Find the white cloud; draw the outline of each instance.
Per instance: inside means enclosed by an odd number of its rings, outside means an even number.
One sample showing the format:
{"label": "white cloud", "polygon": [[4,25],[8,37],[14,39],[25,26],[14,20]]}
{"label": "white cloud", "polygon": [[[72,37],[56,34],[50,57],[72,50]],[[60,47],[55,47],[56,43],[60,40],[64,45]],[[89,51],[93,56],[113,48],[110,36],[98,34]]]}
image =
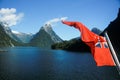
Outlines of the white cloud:
{"label": "white cloud", "polygon": [[2,22],[6,27],[10,27],[15,25],[21,20],[24,15],[23,13],[19,13],[19,14],[16,13],[16,9],[14,8],[1,8],[0,11],[0,22]]}
{"label": "white cloud", "polygon": [[50,24],[53,25],[51,24],[56,23],[62,20],[65,20],[69,17],[63,17],[59,18],[55,18],[50,20],[45,23],[46,24]]}
{"label": "white cloud", "polygon": [[16,9],[14,8],[8,9],[10,8],[1,8],[0,10],[0,14],[4,14],[3,15],[7,14],[11,14],[16,12]]}
{"label": "white cloud", "polygon": [[61,20],[65,20],[69,17],[62,17]]}

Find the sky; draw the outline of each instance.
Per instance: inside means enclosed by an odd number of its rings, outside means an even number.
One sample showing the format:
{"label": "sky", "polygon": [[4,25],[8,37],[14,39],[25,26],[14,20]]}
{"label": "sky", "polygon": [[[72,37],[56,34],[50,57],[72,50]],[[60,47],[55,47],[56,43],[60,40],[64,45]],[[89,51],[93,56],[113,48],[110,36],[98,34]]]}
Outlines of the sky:
{"label": "sky", "polygon": [[61,18],[67,19],[69,21],[77,21],[81,22],[85,25],[91,30],[93,27],[97,27],[98,29],[103,30],[108,26],[110,22],[114,20],[117,16],[118,12],[118,10],[120,7],[120,0],[0,0],[0,21],[8,24],[4,26],[9,26],[12,30],[21,32],[26,33],[33,33],[33,34],[37,33],[44,24],[50,22],[54,31],[55,31],[58,36],[59,36],[64,40],[69,40],[73,38],[78,37],[80,36],[80,32],[76,29],[72,27],[70,27],[61,23]]}

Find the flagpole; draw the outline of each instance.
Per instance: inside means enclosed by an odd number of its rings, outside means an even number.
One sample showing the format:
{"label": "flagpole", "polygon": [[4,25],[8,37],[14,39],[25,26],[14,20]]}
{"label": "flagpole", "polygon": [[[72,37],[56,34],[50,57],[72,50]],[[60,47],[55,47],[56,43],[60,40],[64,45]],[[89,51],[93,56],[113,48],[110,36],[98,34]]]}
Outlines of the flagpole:
{"label": "flagpole", "polygon": [[105,34],[105,36],[109,47],[113,58],[116,65],[117,69],[120,75],[120,64],[115,51],[110,40],[108,35],[106,31]]}

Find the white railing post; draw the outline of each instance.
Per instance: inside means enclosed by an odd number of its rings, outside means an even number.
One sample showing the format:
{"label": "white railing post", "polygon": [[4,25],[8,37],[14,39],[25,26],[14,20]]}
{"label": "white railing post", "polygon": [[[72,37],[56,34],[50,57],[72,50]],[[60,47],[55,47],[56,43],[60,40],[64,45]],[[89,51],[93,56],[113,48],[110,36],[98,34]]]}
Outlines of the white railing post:
{"label": "white railing post", "polygon": [[120,75],[120,64],[116,54],[111,42],[107,33],[108,32],[105,32],[105,36],[109,47],[113,58],[116,65],[117,69]]}

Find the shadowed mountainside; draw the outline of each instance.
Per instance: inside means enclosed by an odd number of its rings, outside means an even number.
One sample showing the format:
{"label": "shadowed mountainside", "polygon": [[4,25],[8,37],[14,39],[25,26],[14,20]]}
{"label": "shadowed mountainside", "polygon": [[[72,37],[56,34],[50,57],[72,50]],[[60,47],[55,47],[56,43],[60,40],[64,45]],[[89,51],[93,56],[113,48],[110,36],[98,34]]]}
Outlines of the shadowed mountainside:
{"label": "shadowed mountainside", "polygon": [[2,24],[1,22],[0,24],[0,47],[9,47],[18,46],[22,45],[22,44],[16,41],[9,36],[6,32],[3,25]]}

